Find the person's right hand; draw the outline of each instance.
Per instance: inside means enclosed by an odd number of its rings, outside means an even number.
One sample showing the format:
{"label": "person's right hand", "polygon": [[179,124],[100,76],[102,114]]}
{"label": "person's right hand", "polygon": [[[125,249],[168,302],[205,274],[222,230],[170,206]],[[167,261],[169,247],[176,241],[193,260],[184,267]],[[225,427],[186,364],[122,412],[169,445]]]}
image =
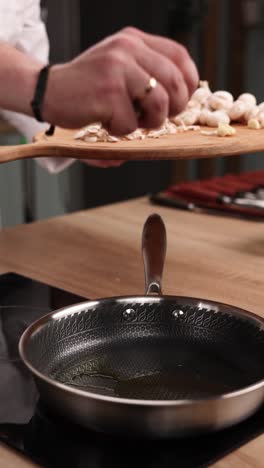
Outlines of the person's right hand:
{"label": "person's right hand", "polygon": [[[196,67],[185,48],[176,42],[166,38],[147,34],[134,28],[125,28],[94,46],[70,62],[51,67],[46,95],[44,100],[43,113],[44,118],[47,122],[67,128],[78,128],[93,122],[101,122],[113,134],[118,135],[127,134],[139,127],[152,128],[160,126],[167,116],[177,114],[184,109],[191,95],[198,85],[198,75]],[[157,80],[157,86],[140,102],[143,112],[140,118],[134,107],[133,102],[143,94],[152,76]]]}

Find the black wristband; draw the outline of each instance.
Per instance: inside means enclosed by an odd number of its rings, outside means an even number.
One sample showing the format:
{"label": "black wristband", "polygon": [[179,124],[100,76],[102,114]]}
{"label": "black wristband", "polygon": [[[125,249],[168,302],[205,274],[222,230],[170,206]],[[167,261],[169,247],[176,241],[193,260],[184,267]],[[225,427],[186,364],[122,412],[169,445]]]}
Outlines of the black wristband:
{"label": "black wristband", "polygon": [[43,122],[42,113],[42,109],[43,101],[45,94],[48,78],[50,68],[49,64],[43,68],[41,70],[38,77],[37,83],[33,100],[31,102],[31,106],[35,117],[39,122]]}

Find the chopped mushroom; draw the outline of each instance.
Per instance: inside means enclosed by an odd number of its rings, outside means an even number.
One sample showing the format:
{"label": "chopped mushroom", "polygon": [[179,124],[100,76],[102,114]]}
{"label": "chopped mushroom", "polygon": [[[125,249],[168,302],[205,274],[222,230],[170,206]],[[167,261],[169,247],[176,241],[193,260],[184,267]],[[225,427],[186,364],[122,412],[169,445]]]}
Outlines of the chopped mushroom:
{"label": "chopped mushroom", "polygon": [[207,81],[200,81],[200,85],[192,95],[184,111],[177,116],[173,116],[166,120],[160,128],[150,130],[139,128],[130,134],[119,137],[110,134],[101,124],[97,122],[87,126],[76,133],[75,139],[82,140],[90,143],[103,142],[109,142],[114,143],[120,141],[142,140],[148,138],[158,138],[188,131],[195,131],[200,129],[199,124],[208,127],[215,127],[217,130],[209,131],[202,129],[200,133],[206,135],[231,136],[235,134],[236,130],[229,124],[233,122],[239,122],[248,126],[249,128],[258,130],[264,128],[264,103],[257,104],[256,98],[253,94],[247,93],[243,93],[234,101],[232,94],[226,91],[221,91],[212,92]]}

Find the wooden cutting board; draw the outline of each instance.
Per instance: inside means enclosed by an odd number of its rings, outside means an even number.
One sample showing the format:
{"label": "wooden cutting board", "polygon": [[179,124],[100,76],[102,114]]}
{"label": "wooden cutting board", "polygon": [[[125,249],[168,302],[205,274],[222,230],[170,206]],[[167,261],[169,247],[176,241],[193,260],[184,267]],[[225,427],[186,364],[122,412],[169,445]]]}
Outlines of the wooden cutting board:
{"label": "wooden cutting board", "polygon": [[236,125],[237,133],[234,137],[223,137],[202,135],[199,131],[190,131],[174,135],[170,135],[156,139],[151,139],[128,141],[121,141],[114,143],[104,143],[100,142],[92,143],[87,143],[73,138],[77,131],[57,128],[53,136],[47,136],[44,132],[36,135],[34,143],[25,145],[11,146],[4,146],[0,147],[0,163],[21,159],[39,157],[43,156],[64,157],[83,159],[108,159],[131,160],[172,160],[183,159],[212,158],[222,156],[239,155],[249,153],[264,151],[264,129],[260,130],[253,130],[241,125]]}

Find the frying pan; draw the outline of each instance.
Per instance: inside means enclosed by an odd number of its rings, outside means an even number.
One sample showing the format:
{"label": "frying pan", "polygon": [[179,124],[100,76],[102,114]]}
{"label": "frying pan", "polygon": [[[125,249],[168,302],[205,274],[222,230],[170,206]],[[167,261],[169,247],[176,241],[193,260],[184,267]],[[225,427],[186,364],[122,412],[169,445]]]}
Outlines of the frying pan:
{"label": "frying pan", "polygon": [[147,219],[143,228],[142,247],[145,270],[146,296],[117,297],[89,301],[59,310],[43,317],[31,325],[22,335],[19,345],[20,356],[35,378],[42,400],[60,415],[78,424],[100,431],[130,435],[157,437],[183,436],[216,430],[238,423],[252,414],[264,402],[264,319],[235,307],[207,300],[185,297],[161,295],[161,281],[166,249],[166,230],[161,218],[156,213]]}

